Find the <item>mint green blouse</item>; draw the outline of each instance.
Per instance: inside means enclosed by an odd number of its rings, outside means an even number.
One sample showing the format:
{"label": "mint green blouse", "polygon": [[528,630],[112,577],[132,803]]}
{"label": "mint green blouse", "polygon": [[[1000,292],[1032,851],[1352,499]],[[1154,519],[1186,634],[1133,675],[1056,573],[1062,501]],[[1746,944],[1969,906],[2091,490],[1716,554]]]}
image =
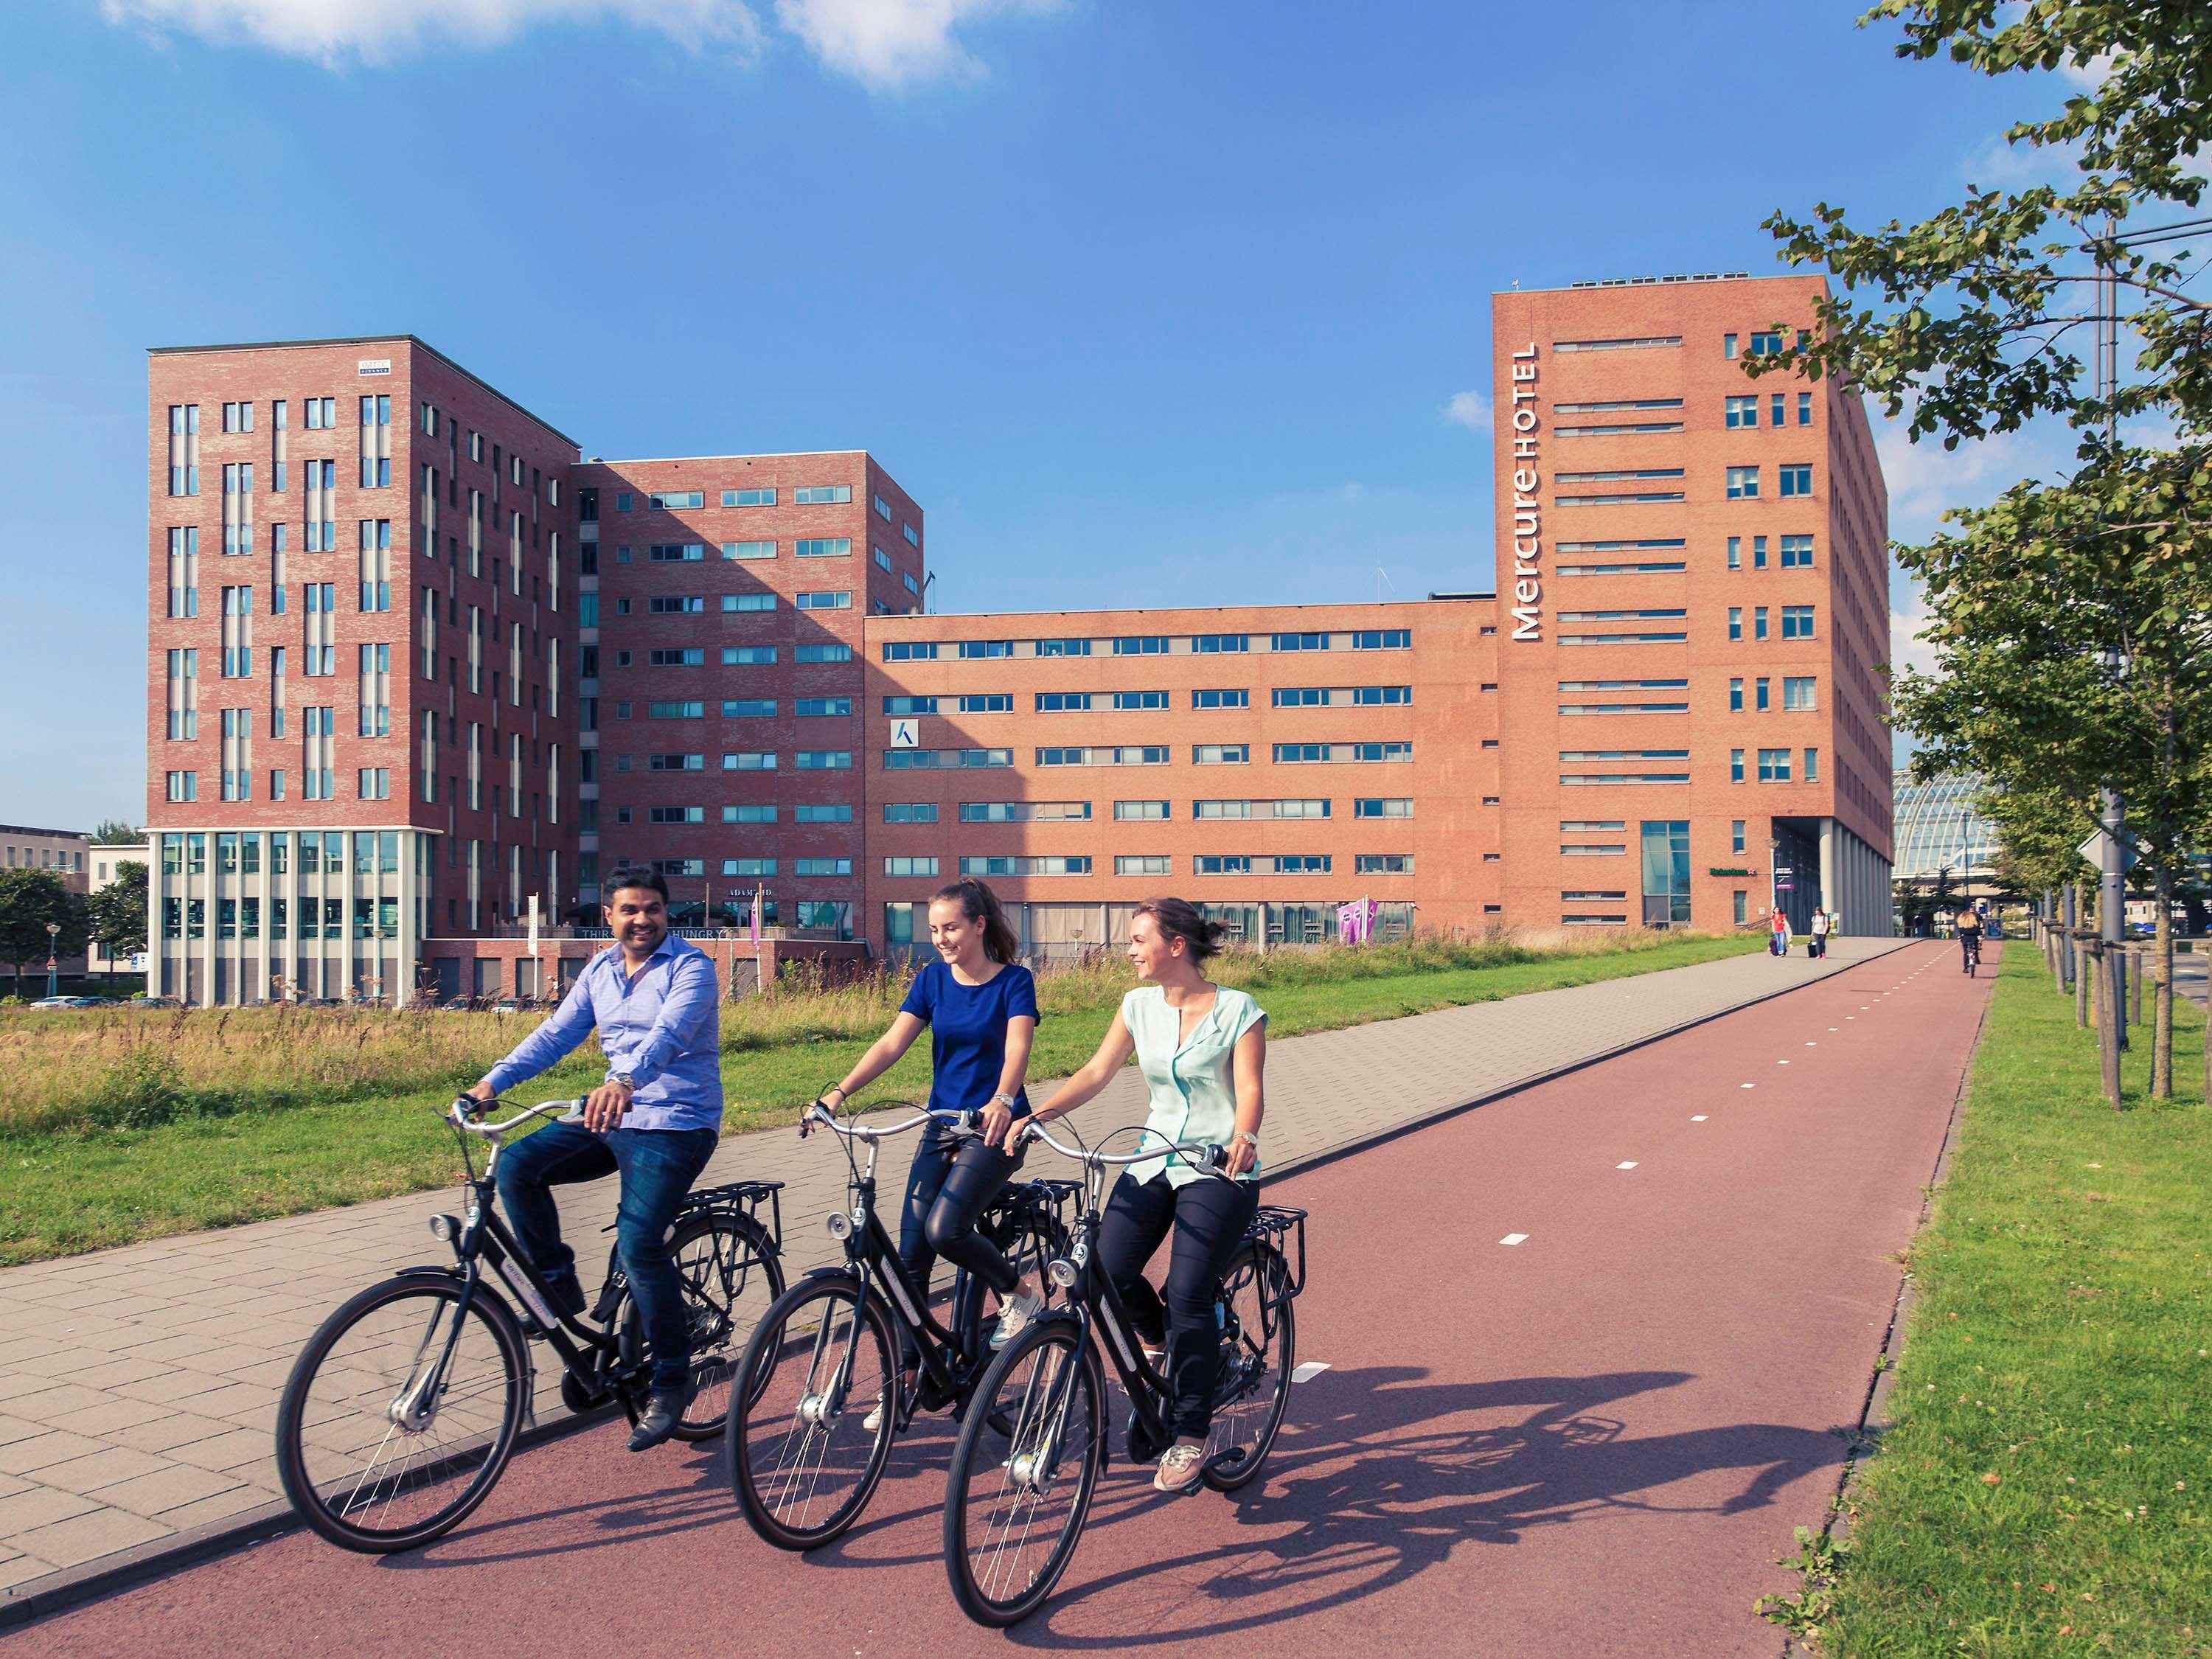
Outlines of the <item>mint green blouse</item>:
{"label": "mint green blouse", "polygon": [[[1236,1130],[1236,1105],[1232,1051],[1242,1036],[1267,1016],[1249,994],[1225,985],[1217,988],[1214,1003],[1186,1041],[1180,1041],[1182,1011],[1168,1006],[1159,986],[1141,986],[1124,995],[1121,1016],[1134,1041],[1137,1060],[1149,1090],[1150,1109],[1141,1146],[1194,1140],[1229,1145]],[[1141,1183],[1164,1170],[1171,1185],[1179,1186],[1208,1176],[1173,1154],[1129,1165],[1130,1173]]]}

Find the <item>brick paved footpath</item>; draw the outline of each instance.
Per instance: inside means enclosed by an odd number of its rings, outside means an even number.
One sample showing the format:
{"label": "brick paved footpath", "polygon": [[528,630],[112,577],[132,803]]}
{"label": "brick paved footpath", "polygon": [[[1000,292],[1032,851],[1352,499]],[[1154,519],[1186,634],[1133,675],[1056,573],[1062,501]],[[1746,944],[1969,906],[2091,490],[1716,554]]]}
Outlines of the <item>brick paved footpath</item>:
{"label": "brick paved footpath", "polygon": [[[277,1400],[296,1351],[338,1301],[402,1266],[447,1259],[427,1231],[428,1217],[454,1204],[451,1188],[0,1271],[0,1625],[63,1589],[283,1515],[271,1443]],[[1265,1146],[1272,1166],[1304,1163],[1898,949],[1904,941],[1839,939],[1826,962],[1757,954],[1599,984],[1533,994],[1286,1040],[1271,1050]],[[732,1138],[720,1148],[705,1179],[783,1179],[787,1273],[831,1261],[838,1249],[819,1224],[844,1199],[844,1162],[830,1146],[777,1129]],[[611,1221],[617,1188],[612,1179],[563,1193],[565,1230],[589,1263],[599,1229]],[[1130,1069],[1076,1119],[1090,1136],[1142,1118],[1142,1084]],[[878,1174],[884,1193],[900,1190],[913,1137],[888,1146]],[[538,1374],[540,1419],[558,1418],[557,1368]],[[1060,1159],[1033,1152],[1029,1172],[1048,1173]]]}

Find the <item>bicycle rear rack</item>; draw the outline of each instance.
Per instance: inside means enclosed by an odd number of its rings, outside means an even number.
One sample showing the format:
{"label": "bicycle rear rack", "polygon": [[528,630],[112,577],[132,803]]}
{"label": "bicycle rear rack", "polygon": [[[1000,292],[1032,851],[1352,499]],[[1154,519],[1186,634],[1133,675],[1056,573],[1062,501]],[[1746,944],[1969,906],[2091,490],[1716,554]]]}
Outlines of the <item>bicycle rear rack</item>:
{"label": "bicycle rear rack", "polygon": [[[1302,1293],[1306,1279],[1305,1223],[1308,1213],[1305,1210],[1263,1205],[1259,1207],[1247,1230],[1247,1241],[1267,1244],[1279,1255],[1291,1275],[1289,1285],[1269,1298],[1275,1303],[1293,1299]],[[1292,1254],[1290,1240],[1295,1236],[1295,1270],[1290,1268]]]}
{"label": "bicycle rear rack", "polygon": [[766,1203],[769,1212],[767,1225],[771,1249],[780,1255],[782,1243],[782,1225],[780,1194],[785,1183],[779,1181],[739,1181],[710,1188],[695,1189],[687,1194],[678,1208],[678,1218],[699,1211],[726,1211],[759,1222],[762,1206]]}

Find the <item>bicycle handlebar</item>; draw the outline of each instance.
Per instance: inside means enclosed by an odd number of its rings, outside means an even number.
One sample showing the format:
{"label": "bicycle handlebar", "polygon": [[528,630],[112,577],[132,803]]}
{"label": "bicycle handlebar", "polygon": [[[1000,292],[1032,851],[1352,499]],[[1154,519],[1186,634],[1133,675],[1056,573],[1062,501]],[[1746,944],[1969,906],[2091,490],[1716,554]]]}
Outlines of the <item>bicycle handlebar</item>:
{"label": "bicycle handlebar", "polygon": [[486,1103],[477,1102],[471,1097],[464,1096],[457,1098],[447,1115],[457,1127],[488,1139],[502,1133],[532,1118],[548,1115],[556,1110],[565,1114],[580,1112],[585,1104],[585,1098],[578,1097],[548,1101],[524,1109],[510,1118],[496,1124],[488,1124],[473,1120],[469,1115],[467,1108]]}
{"label": "bicycle handlebar", "polygon": [[944,1121],[954,1134],[964,1136],[980,1133],[980,1115],[971,1110],[951,1114],[926,1108],[910,1118],[886,1126],[872,1126],[864,1121],[848,1127],[817,1100],[811,1104],[801,1118],[801,1138],[808,1133],[810,1125],[818,1125],[846,1138],[866,1141],[878,1140],[900,1134],[931,1121]]}
{"label": "bicycle handlebar", "polygon": [[1218,1143],[1168,1143],[1164,1146],[1146,1146],[1127,1154],[1110,1154],[1080,1147],[1070,1147],[1054,1139],[1034,1117],[1018,1121],[1012,1133],[1040,1140],[1062,1155],[1084,1163],[1103,1166],[1124,1166],[1172,1153],[1195,1157],[1202,1171],[1230,1180],[1220,1166],[1226,1157],[1226,1149]]}

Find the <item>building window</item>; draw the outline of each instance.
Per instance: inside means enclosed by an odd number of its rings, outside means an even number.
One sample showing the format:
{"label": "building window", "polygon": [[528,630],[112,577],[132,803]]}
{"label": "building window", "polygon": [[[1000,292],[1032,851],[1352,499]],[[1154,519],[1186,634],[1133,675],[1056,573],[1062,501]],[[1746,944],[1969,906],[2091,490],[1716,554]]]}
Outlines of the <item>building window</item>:
{"label": "building window", "polygon": [[939,822],[939,805],[933,802],[887,803],[883,805],[883,821],[886,823],[934,823]]}
{"label": "building window", "polygon": [[1814,637],[1814,607],[1810,605],[1790,605],[1782,607],[1782,639],[1810,639]]}
{"label": "building window", "polygon": [[1809,496],[1813,492],[1811,464],[1791,464],[1779,466],[1779,495],[1784,498]]}
{"label": "building window", "polygon": [[886,499],[878,494],[873,496],[873,509],[878,517],[887,523],[892,520],[892,511]]}
{"label": "building window", "polygon": [[1750,335],[1747,355],[1753,356],[1779,355],[1784,349],[1784,335],[1778,331],[1756,331]]}
{"label": "building window", "polygon": [[1819,752],[1817,748],[1807,747],[1802,750],[1803,766],[1803,780],[1808,782],[1819,781],[1818,759]]}
{"label": "building window", "polygon": [[647,496],[649,508],[659,510],[697,509],[703,505],[702,491],[651,491]]}
{"label": "building window", "polygon": [[[798,663],[843,663],[852,660],[852,647],[840,643],[799,645],[794,647],[793,660]],[[769,647],[769,655],[762,660],[775,660],[773,647]]]}
{"label": "building window", "polygon": [[[750,803],[739,805],[726,805],[721,808],[720,816],[721,823],[733,824],[757,824],[773,823],[778,822],[778,808],[775,804]],[[799,817],[807,809],[800,808],[793,815]]]}
{"label": "building window", "polygon": [[849,876],[852,872],[850,858],[802,857],[794,860],[794,874],[801,876]]}
{"label": "building window", "polygon": [[1746,852],[1746,820],[1733,820],[1731,823],[1731,853],[1739,856]]}
{"label": "building window", "polygon": [[903,538],[909,544],[918,548],[920,544],[919,533],[912,524],[902,520],[902,533]]}
{"label": "building window", "polygon": [[873,561],[878,567],[887,574],[892,572],[894,568],[890,556],[878,546],[871,550]]}
{"label": "building window", "polygon": [[886,856],[883,861],[883,874],[888,878],[936,878],[939,873],[939,859],[934,856]]}
{"label": "building window", "polygon": [[1410,854],[1355,854],[1354,874],[1364,875],[1398,874],[1411,874],[1414,872],[1413,855]]}
{"label": "building window", "polygon": [[1411,818],[1413,815],[1413,802],[1412,798],[1357,798],[1354,801],[1354,818]]}
{"label": "building window", "polygon": [[166,775],[167,799],[173,802],[197,801],[197,772],[191,770],[169,771]]}
{"label": "building window", "polygon": [[1783,709],[1786,712],[1810,712],[1816,708],[1816,678],[1813,677],[1784,677],[1783,682]]}
{"label": "building window", "polygon": [[849,556],[851,550],[850,539],[844,538],[804,538],[796,540],[793,543],[794,557],[801,558],[830,557]]}
{"label": "building window", "polygon": [[1271,638],[1271,649],[1277,653],[1324,650],[1329,649],[1330,637],[1327,632],[1291,632],[1272,634]]}
{"label": "building window", "polygon": [[1201,634],[1192,636],[1192,650],[1194,654],[1243,653],[1249,651],[1249,635],[1243,634]]}
{"label": "building window", "polygon": [[1742,608],[1739,607],[1729,607],[1728,614],[1728,639],[1731,641],[1741,641],[1743,637]]}
{"label": "building window", "polygon": [[1732,894],[1732,913],[1734,923],[1743,926],[1747,921],[1747,895],[1744,890],[1735,890]]}
{"label": "building window", "polygon": [[1410,649],[1410,629],[1407,629],[1356,630],[1352,636],[1352,648],[1356,650],[1392,650]]}
{"label": "building window", "polygon": [[852,593],[848,591],[805,591],[794,595],[794,607],[802,611],[844,610],[852,608]]}
{"label": "building window", "polygon": [[1725,426],[1729,428],[1754,428],[1758,425],[1758,401],[1755,395],[1747,396],[1730,396],[1725,398]]}
{"label": "building window", "polygon": [[1766,569],[1768,562],[1768,538],[1763,534],[1753,537],[1753,551],[1752,568],[1756,570]]}
{"label": "building window", "polygon": [[[777,647],[722,647],[720,659],[722,665],[773,665],[777,661]],[[799,647],[802,653],[807,647]],[[802,654],[797,659],[805,660]]]}
{"label": "building window", "polygon": [[777,872],[777,860],[774,859],[750,858],[747,859],[726,859],[721,861],[721,873],[726,876],[774,877]]}
{"label": "building window", "polygon": [[801,717],[849,716],[852,711],[852,702],[850,697],[813,697],[795,699],[793,708],[794,715]]}
{"label": "building window", "polygon": [[1646,927],[1683,925],[1690,921],[1690,862],[1688,821],[1644,821],[1641,826],[1643,921]]}
{"label": "building window", "polygon": [[1809,392],[1801,392],[1796,395],[1797,424],[1801,426],[1810,426],[1813,422],[1813,397]]}
{"label": "building window", "polygon": [[1761,676],[1755,681],[1755,709],[1759,712],[1767,712],[1770,707],[1770,679]]}
{"label": "building window", "polygon": [[1193,763],[1200,765],[1249,763],[1250,757],[1249,744],[1206,744],[1193,745]]}
{"label": "building window", "polygon": [[799,750],[795,753],[794,763],[797,769],[851,769],[853,763],[852,752],[845,750]]}
{"label": "building window", "polygon": [[[991,713],[1010,713],[1012,709],[1012,696],[1011,693],[964,694],[957,699],[958,712],[964,714]],[[926,699],[933,705],[928,712],[934,712],[935,698]]]}
{"label": "building window", "polygon": [[1133,636],[1118,636],[1114,640],[1113,651],[1115,655],[1137,655],[1165,654],[1168,648],[1168,635],[1137,635]]}
{"label": "building window", "polygon": [[773,506],[777,502],[777,489],[727,489],[721,491],[720,501],[723,507],[747,507]]}
{"label": "building window", "polygon": [[1753,640],[1763,641],[1769,637],[1769,608],[1765,606],[1753,607]]}
{"label": "building window", "polygon": [[1744,680],[1740,678],[1732,678],[1729,681],[1729,708],[1731,712],[1741,712],[1744,708]]}
{"label": "building window", "polygon": [[1171,875],[1171,856],[1165,854],[1146,854],[1142,855],[1116,855],[1115,860],[1115,872],[1117,876],[1154,875]]}
{"label": "building window", "polygon": [[1114,817],[1119,821],[1164,821],[1171,817],[1171,804],[1166,799],[1117,799],[1114,804]]}
{"label": "building window", "polygon": [[1730,570],[1739,570],[1742,568],[1741,554],[1741,536],[1729,536],[1726,540],[1726,568]]}
{"label": "building window", "polygon": [[1192,708],[1203,709],[1246,708],[1249,706],[1249,689],[1242,688],[1194,690],[1192,694]]}
{"label": "building window", "polygon": [[1791,781],[1791,755],[1788,749],[1762,749],[1758,751],[1758,776],[1760,782]]}
{"label": "building window", "polygon": [[850,504],[852,498],[851,485],[823,485],[796,488],[792,500],[795,505]]}
{"label": "building window", "polygon": [[1746,781],[1745,759],[1745,750],[1740,748],[1730,750],[1730,781],[1734,783],[1741,783]]}
{"label": "building window", "polygon": [[1782,568],[1808,568],[1812,567],[1814,538],[1808,534],[1797,535],[1784,535],[1780,538],[1780,564]]}
{"label": "building window", "polygon": [[721,611],[726,614],[754,613],[773,611],[776,606],[776,595],[770,592],[721,595]]}
{"label": "building window", "polygon": [[1759,496],[1759,469],[1755,466],[1731,466],[1726,469],[1726,495],[1729,500],[1754,499]]}
{"label": "building window", "polygon": [[1723,335],[1723,351],[1724,358],[1730,361],[1735,360],[1739,355],[1738,347],[1739,335],[1730,332]]}

